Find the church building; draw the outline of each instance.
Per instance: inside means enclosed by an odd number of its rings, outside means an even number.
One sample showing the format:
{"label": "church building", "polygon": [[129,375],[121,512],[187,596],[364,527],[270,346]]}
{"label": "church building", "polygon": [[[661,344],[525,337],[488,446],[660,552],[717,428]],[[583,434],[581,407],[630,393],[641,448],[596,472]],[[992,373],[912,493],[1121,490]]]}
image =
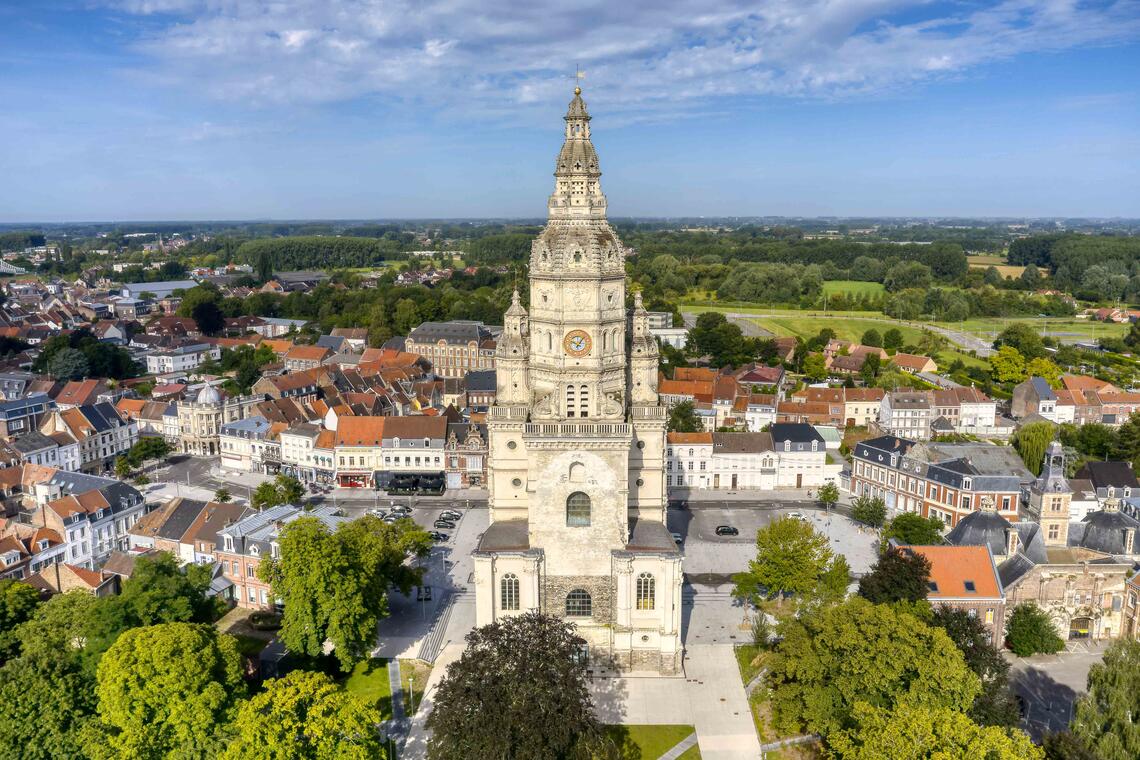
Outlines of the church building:
{"label": "church building", "polygon": [[674,674],[681,672],[681,555],[666,527],[665,447],[667,411],[657,396],[658,351],[639,292],[627,306],[624,248],[606,219],[606,197],[601,193],[599,161],[590,137],[591,119],[577,87],[565,118],[565,138],[555,166],[555,189],[548,202],[548,223],[533,243],[529,267],[529,314],[515,292],[496,351],[497,396],[488,413],[490,524],[474,555],[478,626],[509,615],[535,610],[572,621],[587,644],[583,653],[595,673],[634,671]]}

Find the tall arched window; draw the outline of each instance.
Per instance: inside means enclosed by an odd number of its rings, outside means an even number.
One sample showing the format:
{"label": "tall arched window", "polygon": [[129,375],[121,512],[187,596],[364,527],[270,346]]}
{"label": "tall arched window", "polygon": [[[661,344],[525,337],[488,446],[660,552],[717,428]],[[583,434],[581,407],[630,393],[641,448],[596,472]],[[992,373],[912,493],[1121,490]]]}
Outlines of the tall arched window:
{"label": "tall arched window", "polygon": [[568,595],[566,599],[566,617],[592,617],[592,599],[589,593],[582,589],[574,589]]}
{"label": "tall arched window", "polygon": [[509,611],[519,610],[519,581],[516,575],[512,574],[507,574],[502,577],[500,587],[500,606],[502,610]]}
{"label": "tall arched window", "polygon": [[547,339],[547,349],[548,351],[552,350],[552,333],[548,331],[546,335]]}
{"label": "tall arched window", "polygon": [[574,417],[576,408],[575,399],[575,387],[569,384],[566,389],[566,417]]}
{"label": "tall arched window", "polygon": [[641,610],[651,610],[655,609],[655,579],[653,575],[646,572],[639,575],[636,581],[636,609]]}
{"label": "tall arched window", "polygon": [[579,391],[579,417],[587,417],[589,413],[589,390],[587,385],[581,385]]}
{"label": "tall arched window", "polygon": [[566,522],[567,526],[576,527],[582,527],[591,525],[591,502],[589,496],[582,492],[574,492],[567,498],[566,507]]}

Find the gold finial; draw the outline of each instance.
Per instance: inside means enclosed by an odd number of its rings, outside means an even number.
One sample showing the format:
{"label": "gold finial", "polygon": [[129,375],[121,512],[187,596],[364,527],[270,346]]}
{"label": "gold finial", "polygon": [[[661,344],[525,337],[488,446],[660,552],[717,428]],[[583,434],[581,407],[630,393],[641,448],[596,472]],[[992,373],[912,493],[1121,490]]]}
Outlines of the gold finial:
{"label": "gold finial", "polygon": [[581,88],[580,86],[576,86],[574,90],[575,95],[580,95],[581,93]]}

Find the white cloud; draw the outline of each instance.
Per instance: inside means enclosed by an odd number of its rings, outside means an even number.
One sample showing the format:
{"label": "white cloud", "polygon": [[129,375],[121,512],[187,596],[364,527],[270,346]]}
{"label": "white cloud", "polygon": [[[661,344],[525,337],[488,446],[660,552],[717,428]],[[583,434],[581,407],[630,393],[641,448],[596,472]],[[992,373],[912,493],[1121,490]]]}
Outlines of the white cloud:
{"label": "white cloud", "polygon": [[983,7],[976,4],[937,6],[915,0],[706,0],[696,13],[691,2],[586,0],[571,4],[540,1],[523,4],[467,0],[203,0],[126,0],[117,6],[129,12],[180,11],[176,21],[155,27],[152,17],[137,45],[152,56],[165,77],[227,100],[267,103],[321,103],[377,94],[471,113],[507,111],[567,95],[575,63],[587,69],[590,100],[622,120],[652,118],[675,111],[686,100],[712,104],[718,97],[771,95],[804,98],[846,98],[892,91],[934,78],[959,75],[978,66],[1030,52],[1057,51],[1080,46],[1115,44],[1140,38],[1140,0],[1109,0],[1089,4],[1066,0],[1003,0]]}

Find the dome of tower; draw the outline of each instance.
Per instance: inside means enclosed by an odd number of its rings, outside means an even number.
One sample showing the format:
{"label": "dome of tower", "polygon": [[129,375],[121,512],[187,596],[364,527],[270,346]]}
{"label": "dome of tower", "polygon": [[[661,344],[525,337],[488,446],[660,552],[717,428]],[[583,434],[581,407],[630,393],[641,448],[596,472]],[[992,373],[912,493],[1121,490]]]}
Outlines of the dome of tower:
{"label": "dome of tower", "polygon": [[221,396],[217,389],[210,385],[206,385],[198,394],[195,403],[202,404],[216,405],[221,403]]}

